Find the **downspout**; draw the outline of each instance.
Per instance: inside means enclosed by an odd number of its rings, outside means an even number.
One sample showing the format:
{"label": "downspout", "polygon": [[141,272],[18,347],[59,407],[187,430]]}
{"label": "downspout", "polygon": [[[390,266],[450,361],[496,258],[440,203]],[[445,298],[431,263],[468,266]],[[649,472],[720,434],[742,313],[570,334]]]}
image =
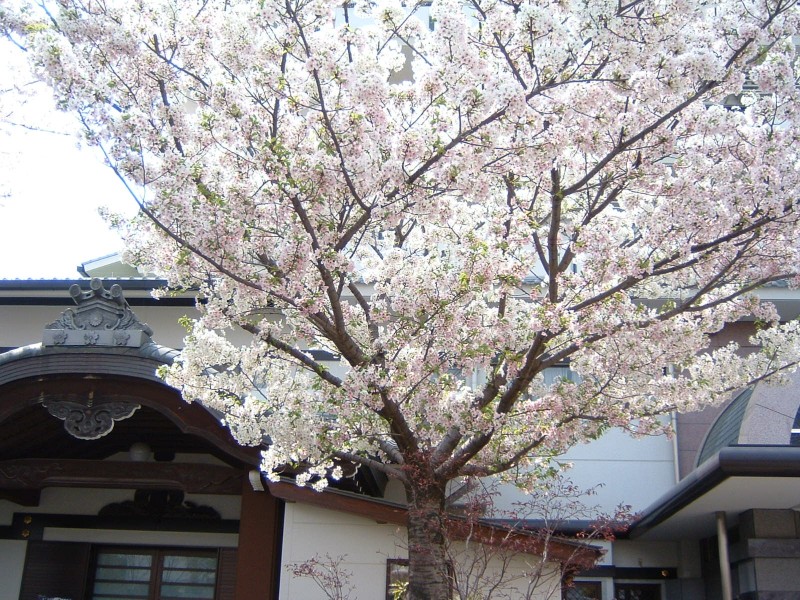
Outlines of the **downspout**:
{"label": "downspout", "polygon": [[[670,418],[670,427],[672,431],[672,436],[671,440],[672,444],[673,472],[675,485],[679,483],[681,479],[681,474],[679,460],[678,431],[677,410],[673,410],[669,412]],[[671,364],[665,367],[665,375],[674,376],[675,372],[675,366]]]}
{"label": "downspout", "polygon": [[674,481],[676,484],[680,482],[681,478],[680,474],[679,453],[678,445],[677,416],[677,412],[673,410],[670,414],[671,426],[673,434],[672,435],[672,449],[673,459]]}
{"label": "downspout", "polygon": [[726,513],[720,510],[716,515],[718,544],[720,568],[722,595],[722,600],[732,600],[731,571],[728,550],[728,542],[726,520]]}

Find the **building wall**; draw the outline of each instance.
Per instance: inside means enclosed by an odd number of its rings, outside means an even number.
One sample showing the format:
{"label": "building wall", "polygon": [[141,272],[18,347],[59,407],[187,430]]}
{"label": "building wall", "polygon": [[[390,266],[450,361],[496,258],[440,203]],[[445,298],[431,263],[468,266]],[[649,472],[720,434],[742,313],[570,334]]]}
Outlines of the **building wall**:
{"label": "building wall", "polygon": [[22,578],[25,557],[26,541],[0,539],[0,600],[18,600]]}
{"label": "building wall", "polygon": [[[739,426],[736,443],[744,445],[789,445],[791,441],[791,432],[794,421],[800,409],[800,371],[787,375],[786,385],[770,385],[763,383],[756,384],[748,401],[740,422],[732,423]],[[733,394],[731,399],[719,406],[710,407],[705,410],[678,416],[678,436],[680,469],[681,477],[685,477],[696,467],[712,428],[725,410],[739,394]]]}
{"label": "building wall", "polygon": [[739,540],[732,545],[730,554],[735,570],[739,575],[737,583],[742,600],[788,600],[800,597],[800,514],[795,510],[775,510],[753,509],[740,515],[739,532]]}
{"label": "building wall", "polygon": [[678,430],[681,448],[681,473],[683,477],[695,467],[708,460],[724,447],[731,445],[796,445],[797,441],[792,439],[792,428],[800,406],[800,372],[785,374],[781,381],[769,383],[760,382],[743,390],[737,390],[729,401],[720,406],[689,415],[682,415]]}
{"label": "building wall", "polygon": [[[387,559],[402,559],[406,557],[406,541],[404,528],[396,525],[376,523],[370,519],[295,503],[286,504],[283,538],[280,600],[323,600],[329,597],[310,578],[293,576],[291,567],[316,558],[324,563],[341,559],[340,567],[355,588],[354,598],[379,600],[385,598]],[[457,543],[451,551],[451,559],[458,564],[454,567],[457,577],[464,577],[468,569],[486,564],[496,577],[501,572],[509,590],[504,597],[520,600],[528,597],[537,599],[558,598],[559,580],[559,566],[548,562],[542,567],[539,563],[539,557],[517,554],[504,559],[497,553],[483,554],[480,547],[468,547]],[[529,596],[526,589],[534,582],[531,573],[537,573],[537,589]],[[478,590],[476,597],[483,597]]]}
{"label": "building wall", "polygon": [[756,386],[746,410],[740,431],[739,444],[774,444],[789,445],[791,437],[791,430],[800,405],[800,373],[794,373],[787,386],[771,386],[760,384]]}
{"label": "building wall", "polygon": [[[592,491],[581,500],[585,506],[611,516],[619,505],[629,505],[634,513],[641,511],[674,486],[676,478],[673,440],[664,435],[635,438],[620,430],[610,430],[597,440],[575,446],[557,461],[570,465],[563,474],[583,491]],[[526,500],[525,493],[509,485],[503,492],[497,503],[500,508],[512,511],[515,504]]]}
{"label": "building wall", "polygon": [[[800,597],[800,514],[797,510],[785,509],[751,509],[738,515],[739,524],[729,530],[729,555],[732,577],[733,597],[739,600],[795,600]],[[702,541],[702,556],[707,600],[718,600],[722,598],[719,568],[718,540],[715,536]]]}
{"label": "building wall", "polygon": [[[237,548],[239,535],[234,533],[120,530],[45,526],[41,531],[41,540],[48,542],[81,542],[114,545],[133,545],[211,548]],[[42,490],[40,505],[33,507],[25,507],[0,499],[0,527],[11,525],[15,513],[30,517],[31,529],[38,531],[36,514],[80,515],[96,515],[100,509],[108,504],[133,499],[134,490],[120,489],[86,489],[53,487]],[[23,539],[0,539],[0,600],[18,600],[23,573],[28,542]],[[236,496],[218,496],[194,494],[187,494],[185,499],[200,505],[211,506],[217,510],[223,519],[239,519],[240,498]]]}
{"label": "building wall", "polygon": [[664,493],[673,487],[676,481],[673,440],[664,435],[635,438],[620,430],[610,430],[598,440],[576,446],[564,455],[563,459],[574,465],[567,473],[575,483],[584,488],[594,487],[596,494],[588,499],[589,505],[597,505],[601,511],[611,515],[619,504],[629,505],[634,513],[642,511]]}
{"label": "building wall", "polygon": [[[0,305],[0,348],[10,348],[39,343],[42,339],[42,333],[46,325],[56,320],[65,311],[65,306],[12,306]],[[182,316],[196,316],[196,311],[191,307],[155,306],[134,306],[133,310],[141,322],[148,324],[154,331],[154,342],[172,348],[182,348],[186,331],[177,323]],[[68,297],[66,288],[61,298]]]}

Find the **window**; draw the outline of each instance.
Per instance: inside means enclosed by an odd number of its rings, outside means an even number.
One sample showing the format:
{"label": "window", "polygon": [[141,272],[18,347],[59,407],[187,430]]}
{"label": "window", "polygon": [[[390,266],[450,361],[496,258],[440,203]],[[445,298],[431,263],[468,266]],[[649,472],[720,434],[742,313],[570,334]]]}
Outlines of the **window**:
{"label": "window", "polygon": [[601,582],[594,581],[596,582],[574,582],[563,590],[563,600],[602,600],[602,586]]}
{"label": "window", "polygon": [[612,588],[612,582],[608,579],[601,581],[591,581],[587,580],[570,582],[562,588],[562,600],[662,600],[662,583],[657,583],[615,580]]}
{"label": "window", "polygon": [[387,583],[386,600],[402,600],[407,597],[406,589],[408,584],[408,561],[403,559],[387,559]]}
{"label": "window", "polygon": [[800,408],[799,408],[795,417],[794,422],[792,426],[790,438],[790,446],[800,446]]}
{"label": "window", "polygon": [[661,584],[657,583],[615,583],[615,600],[661,600]]}
{"label": "window", "polygon": [[564,364],[565,365],[559,365],[545,369],[543,372],[544,383],[547,385],[552,385],[560,381],[570,381],[574,383],[580,383],[580,379],[579,375],[570,369],[568,365]]}
{"label": "window", "polygon": [[[387,559],[386,584],[386,600],[405,600],[408,596],[407,592],[409,576],[409,561],[406,559]],[[452,563],[448,563],[447,568],[452,587],[455,575]]]}
{"label": "window", "polygon": [[753,387],[744,390],[734,398],[716,419],[708,432],[698,455],[697,462],[698,466],[711,458],[723,448],[737,444],[739,437],[743,420],[753,392]]}
{"label": "window", "polygon": [[214,600],[216,586],[218,555],[216,550],[201,550],[130,548],[103,547],[96,550],[94,577],[91,590],[92,600],[193,600]]}

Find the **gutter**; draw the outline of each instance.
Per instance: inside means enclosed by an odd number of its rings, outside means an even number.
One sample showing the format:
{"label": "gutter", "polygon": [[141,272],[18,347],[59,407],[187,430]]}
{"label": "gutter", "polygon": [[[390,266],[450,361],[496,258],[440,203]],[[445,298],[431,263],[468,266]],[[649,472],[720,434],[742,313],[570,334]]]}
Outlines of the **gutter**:
{"label": "gutter", "polygon": [[[85,286],[88,282],[89,278],[71,278],[69,279],[0,279],[0,291],[57,291],[62,292],[74,284]],[[111,285],[118,284],[122,286],[124,290],[145,290],[149,291],[156,288],[167,286],[167,280],[159,278],[110,278],[98,278]]]}
{"label": "gutter", "polygon": [[[70,279],[0,279],[0,306],[74,306],[74,300],[63,293],[73,285],[78,285],[83,289],[88,283],[90,279],[72,278]],[[108,287],[118,283],[126,294],[126,301],[131,306],[159,306],[194,307],[196,303],[195,297],[190,293],[156,299],[150,295],[153,290],[167,287],[167,280],[158,278],[110,278],[100,278]]]}

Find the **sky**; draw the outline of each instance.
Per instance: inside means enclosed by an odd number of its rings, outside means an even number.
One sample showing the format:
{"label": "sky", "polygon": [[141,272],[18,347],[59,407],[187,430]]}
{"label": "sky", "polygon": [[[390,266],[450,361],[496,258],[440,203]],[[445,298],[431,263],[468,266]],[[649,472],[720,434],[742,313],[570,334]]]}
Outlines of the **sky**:
{"label": "sky", "polygon": [[[56,111],[48,88],[42,83],[31,84],[33,77],[24,70],[22,53],[4,41],[0,44],[0,92],[0,279],[74,278],[79,276],[76,267],[81,263],[121,250],[121,241],[99,215],[98,208],[104,206],[113,212],[131,216],[136,212],[135,203],[111,169],[104,165],[98,149],[81,146],[74,117]],[[23,87],[27,92],[23,104],[18,101],[13,86]],[[45,130],[30,130],[23,125]]]}

